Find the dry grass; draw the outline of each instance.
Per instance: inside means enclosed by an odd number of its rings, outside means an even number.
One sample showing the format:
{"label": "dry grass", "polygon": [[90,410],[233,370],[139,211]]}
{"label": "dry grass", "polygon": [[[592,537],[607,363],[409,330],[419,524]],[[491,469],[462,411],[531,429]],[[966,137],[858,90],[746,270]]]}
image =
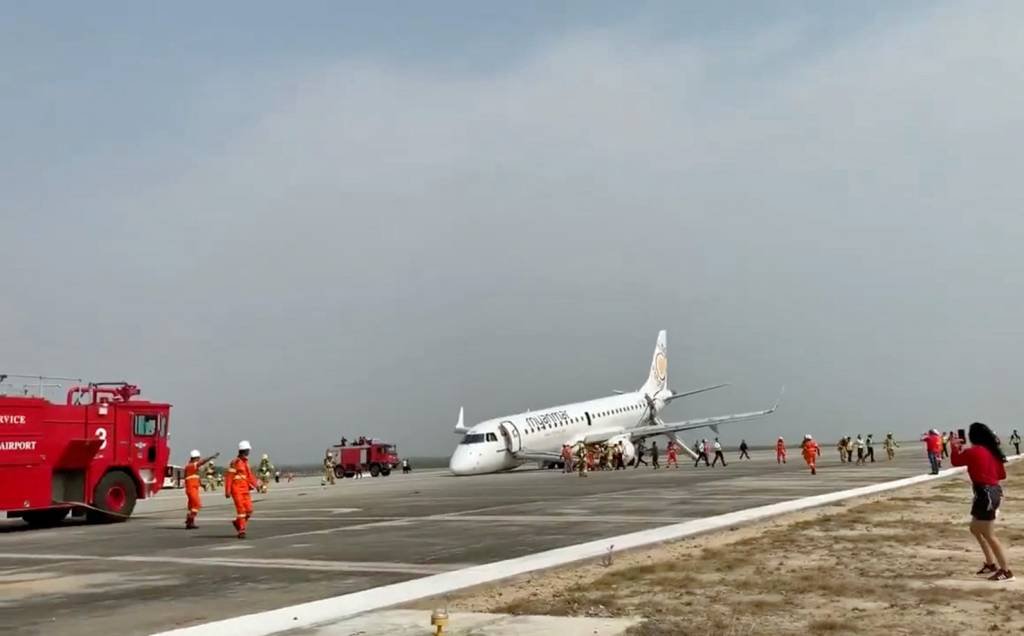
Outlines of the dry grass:
{"label": "dry grass", "polygon": [[[1016,583],[999,586],[972,577],[982,558],[966,527],[969,487],[960,477],[873,498],[864,503],[830,506],[715,535],[703,536],[620,556],[610,568],[592,564],[527,576],[450,600],[455,610],[583,616],[642,616],[647,620],[631,629],[630,636],[702,634],[957,634],[987,633],[994,624],[1002,631],[1024,631],[1024,600]],[[1011,561],[1024,562],[1024,551],[1013,546],[1024,541],[1024,521],[1017,521],[1012,499],[999,523],[999,534],[1010,548]],[[1010,465],[1007,491],[1011,493],[1024,486],[1024,465]]]}

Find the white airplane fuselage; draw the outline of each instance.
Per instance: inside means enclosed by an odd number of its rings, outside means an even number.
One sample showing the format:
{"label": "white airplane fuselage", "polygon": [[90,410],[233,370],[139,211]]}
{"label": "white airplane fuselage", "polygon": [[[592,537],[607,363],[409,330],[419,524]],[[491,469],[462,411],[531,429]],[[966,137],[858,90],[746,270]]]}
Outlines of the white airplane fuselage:
{"label": "white airplane fuselage", "polygon": [[449,468],[454,475],[468,475],[498,472],[515,468],[529,460],[514,455],[523,449],[558,454],[565,444],[574,444],[590,436],[623,434],[630,429],[643,425],[647,404],[644,393],[638,391],[537,410],[483,421],[469,428],[450,458]]}

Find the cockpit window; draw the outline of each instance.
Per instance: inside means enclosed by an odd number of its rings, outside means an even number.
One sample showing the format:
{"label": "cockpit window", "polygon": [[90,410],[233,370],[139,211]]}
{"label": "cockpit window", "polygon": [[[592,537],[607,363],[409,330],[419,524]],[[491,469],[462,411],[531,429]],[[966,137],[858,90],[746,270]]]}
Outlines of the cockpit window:
{"label": "cockpit window", "polygon": [[494,442],[498,441],[495,433],[487,433],[486,436],[486,441]]}
{"label": "cockpit window", "polygon": [[468,433],[462,438],[461,444],[470,444],[483,443],[485,440],[485,434],[481,433],[476,434],[472,433]]}

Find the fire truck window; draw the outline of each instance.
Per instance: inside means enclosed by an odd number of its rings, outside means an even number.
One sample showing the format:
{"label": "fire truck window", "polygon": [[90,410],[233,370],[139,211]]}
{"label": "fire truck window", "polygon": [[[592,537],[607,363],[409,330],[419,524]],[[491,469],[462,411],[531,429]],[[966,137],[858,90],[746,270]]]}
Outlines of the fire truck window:
{"label": "fire truck window", "polygon": [[158,423],[158,416],[154,414],[136,414],[134,417],[134,434],[138,436],[155,436]]}

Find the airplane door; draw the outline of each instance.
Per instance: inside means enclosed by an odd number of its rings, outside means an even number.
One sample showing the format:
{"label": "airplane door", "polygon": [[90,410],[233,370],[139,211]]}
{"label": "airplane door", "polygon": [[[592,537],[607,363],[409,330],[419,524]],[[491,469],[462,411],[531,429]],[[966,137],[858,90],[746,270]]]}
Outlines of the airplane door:
{"label": "airplane door", "polygon": [[585,414],[588,427],[589,425],[590,427],[592,423],[591,419],[591,416],[589,412],[586,412]]}
{"label": "airplane door", "polygon": [[515,425],[510,420],[500,423],[499,427],[505,446],[506,451],[514,454],[519,452],[522,447],[520,433]]}

